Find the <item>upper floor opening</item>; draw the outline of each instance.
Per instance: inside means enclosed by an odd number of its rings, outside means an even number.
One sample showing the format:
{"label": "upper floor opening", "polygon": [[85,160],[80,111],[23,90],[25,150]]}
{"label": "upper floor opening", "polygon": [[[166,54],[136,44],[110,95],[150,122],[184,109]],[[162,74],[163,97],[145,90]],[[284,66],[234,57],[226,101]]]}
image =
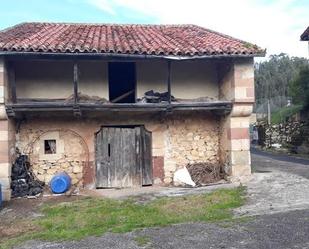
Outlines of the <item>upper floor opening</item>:
{"label": "upper floor opening", "polygon": [[170,91],[172,102],[209,102],[218,100],[219,96],[219,90],[216,64],[209,61],[173,61],[169,69],[167,61],[161,60],[150,60],[122,62],[120,61],[84,60],[75,62],[67,60],[33,60],[29,61],[21,60],[10,61],[11,70],[14,70],[14,74],[16,89],[16,103],[36,101],[48,102],[53,101],[69,102],[74,100],[74,62],[77,66],[76,84],[79,102],[108,103],[163,103],[169,100],[168,96]]}

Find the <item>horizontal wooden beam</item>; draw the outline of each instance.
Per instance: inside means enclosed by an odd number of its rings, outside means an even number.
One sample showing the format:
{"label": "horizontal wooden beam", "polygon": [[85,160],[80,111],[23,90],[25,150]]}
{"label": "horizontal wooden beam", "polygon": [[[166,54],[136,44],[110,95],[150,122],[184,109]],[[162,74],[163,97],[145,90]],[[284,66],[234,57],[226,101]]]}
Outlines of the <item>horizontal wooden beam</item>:
{"label": "horizontal wooden beam", "polygon": [[149,103],[106,103],[102,104],[92,103],[80,103],[77,105],[73,103],[59,102],[32,102],[9,104],[6,105],[7,112],[11,117],[16,113],[24,113],[25,115],[30,112],[62,112],[73,111],[76,115],[78,109],[78,113],[84,112],[95,112],[93,111],[102,112],[143,112],[147,113],[152,112],[163,112],[186,111],[218,111],[215,113],[226,113],[231,111],[232,107],[232,103],[225,101],[215,101],[217,102],[194,103],[155,103],[157,104]]}

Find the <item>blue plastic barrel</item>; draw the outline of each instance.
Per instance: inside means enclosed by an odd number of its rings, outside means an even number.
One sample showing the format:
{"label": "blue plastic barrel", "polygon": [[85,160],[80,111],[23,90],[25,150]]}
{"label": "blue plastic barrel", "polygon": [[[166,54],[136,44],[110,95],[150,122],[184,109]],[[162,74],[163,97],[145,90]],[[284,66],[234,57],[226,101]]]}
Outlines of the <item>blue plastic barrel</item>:
{"label": "blue plastic barrel", "polygon": [[0,185],[0,208],[2,204],[2,194],[1,183]]}
{"label": "blue plastic barrel", "polygon": [[50,187],[52,192],[56,194],[59,194],[64,193],[70,188],[71,184],[71,179],[69,175],[67,173],[63,172],[61,173],[59,173],[54,176],[53,177],[50,182]]}

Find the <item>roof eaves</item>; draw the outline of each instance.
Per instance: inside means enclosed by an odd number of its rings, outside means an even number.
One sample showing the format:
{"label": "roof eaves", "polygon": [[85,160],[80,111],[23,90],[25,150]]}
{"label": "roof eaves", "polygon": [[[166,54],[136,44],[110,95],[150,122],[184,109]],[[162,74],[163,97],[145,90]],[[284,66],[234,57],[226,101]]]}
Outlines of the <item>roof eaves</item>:
{"label": "roof eaves", "polygon": [[244,54],[221,54],[199,55],[186,56],[170,55],[158,55],[136,54],[130,54],[108,53],[65,53],[49,52],[51,53],[45,52],[28,52],[6,51],[0,51],[0,56],[26,56],[59,57],[59,56],[66,57],[107,57],[135,59],[157,59],[182,60],[204,59],[211,58],[240,58],[247,57],[245,58],[256,57],[264,57],[267,51],[265,50],[258,53]]}

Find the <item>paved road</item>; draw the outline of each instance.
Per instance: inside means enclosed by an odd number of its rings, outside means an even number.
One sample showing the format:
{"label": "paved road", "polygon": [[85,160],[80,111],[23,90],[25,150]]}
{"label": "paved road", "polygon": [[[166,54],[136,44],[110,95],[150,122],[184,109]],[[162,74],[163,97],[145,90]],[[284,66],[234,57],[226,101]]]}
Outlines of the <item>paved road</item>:
{"label": "paved road", "polygon": [[[289,160],[284,161],[274,160],[272,156],[252,154],[252,162],[254,166],[254,172],[252,181],[247,184],[248,194],[248,203],[240,209],[235,211],[238,216],[246,215],[250,216],[249,220],[236,223],[218,224],[193,223],[189,224],[182,224],[161,228],[151,228],[124,234],[108,234],[98,237],[92,237],[76,242],[60,242],[62,243],[32,241],[18,247],[19,249],[46,248],[52,249],[61,248],[76,248],[80,249],[93,248],[132,249],[142,248],[173,249],[185,249],[189,248],[200,249],[210,248],[241,249],[249,248],[252,249],[261,249],[276,248],[284,249],[309,248],[309,169],[308,165],[302,164]],[[149,242],[142,246],[135,241],[142,238]]]}
{"label": "paved road", "polygon": [[251,148],[251,153],[255,155],[258,155],[266,157],[271,159],[288,162],[301,164],[309,166],[309,159],[298,158],[294,156],[285,155],[279,154],[275,154],[268,152],[262,151],[258,149],[254,148]]}

